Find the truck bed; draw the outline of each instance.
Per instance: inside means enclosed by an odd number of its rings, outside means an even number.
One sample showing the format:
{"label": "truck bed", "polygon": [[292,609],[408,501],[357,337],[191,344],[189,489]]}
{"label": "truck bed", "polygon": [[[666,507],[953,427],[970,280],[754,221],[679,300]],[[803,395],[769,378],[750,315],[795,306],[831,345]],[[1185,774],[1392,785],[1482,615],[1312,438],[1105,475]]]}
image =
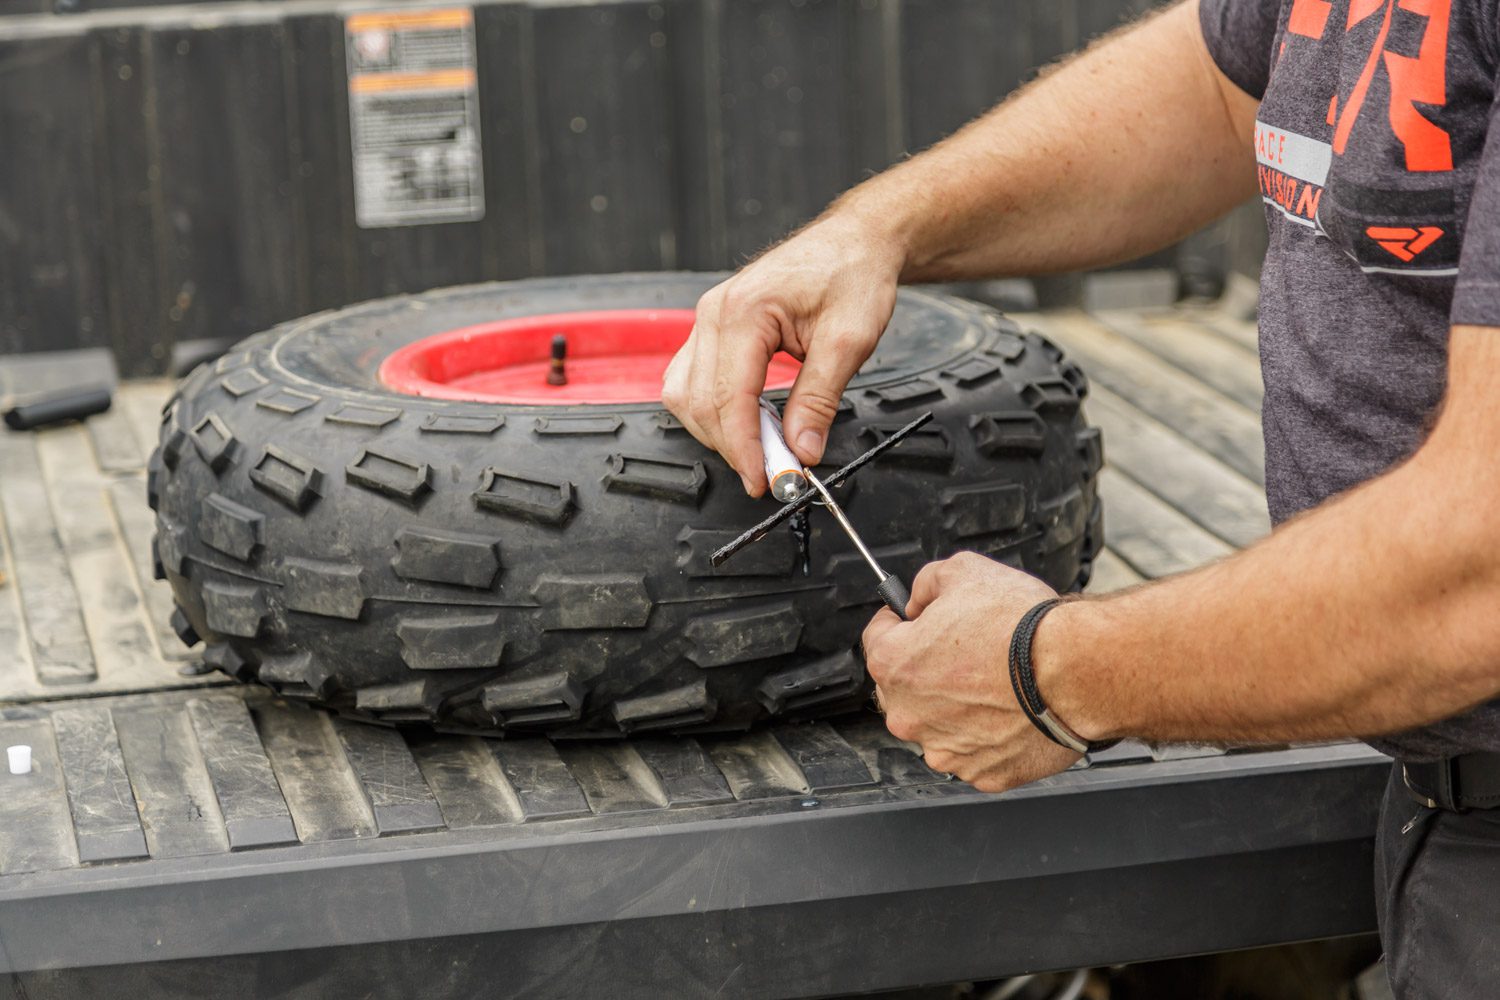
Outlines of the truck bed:
{"label": "truck bed", "polygon": [[[368,726],[180,668],[195,662],[165,624],[171,601],[151,573],[143,468],[168,382],[124,383],[109,414],[42,434],[0,434],[0,745],[32,744],[33,774],[0,781],[0,996],[270,996],[285,997],[599,995],[816,996],[1181,955],[1373,930],[1371,841],[1388,760],[1359,744],[1231,750],[1122,744],[1061,775],[1003,795],[985,795],[931,771],[870,714],[722,737],[578,743],[443,736]],[[1253,324],[1221,308],[1051,313],[1021,318],[1068,349],[1092,377],[1088,414],[1106,433],[1106,550],[1091,588],[1109,589],[1182,570],[1247,544],[1265,532]],[[97,370],[97,355],[0,360],[0,396]]]}

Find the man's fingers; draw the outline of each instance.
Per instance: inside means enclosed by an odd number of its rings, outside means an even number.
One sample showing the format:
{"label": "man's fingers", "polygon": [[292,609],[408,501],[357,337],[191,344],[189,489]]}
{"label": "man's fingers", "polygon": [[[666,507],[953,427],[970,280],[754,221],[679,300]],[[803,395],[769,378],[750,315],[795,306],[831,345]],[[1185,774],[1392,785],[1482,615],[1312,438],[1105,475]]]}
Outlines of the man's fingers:
{"label": "man's fingers", "polygon": [[721,427],[725,459],[740,475],[748,495],[755,498],[763,495],[769,486],[764,466],[763,449],[759,439],[758,402],[755,394],[747,398],[743,396],[734,397],[720,409]]}
{"label": "man's fingers", "polygon": [[826,445],[828,431],[837,413],[842,395],[850,380],[872,351],[875,338],[859,328],[868,324],[855,317],[831,315],[818,319],[818,334],[812,338],[801,369],[794,383],[784,410],[784,425],[789,445],[798,458],[809,466],[821,461]]}
{"label": "man's fingers", "polygon": [[[713,397],[718,368],[718,353],[722,340],[722,332],[717,328],[709,328],[701,317],[695,335],[695,350],[689,374],[688,410],[697,427],[695,435],[705,446],[724,454],[724,444],[718,411]],[[744,482],[747,493],[751,488],[751,482]]]}
{"label": "man's fingers", "polygon": [[910,599],[908,605],[908,616],[915,619],[940,596],[942,590],[943,560],[924,565],[913,580],[910,590]]}
{"label": "man's fingers", "polygon": [[886,671],[886,659],[880,648],[891,629],[904,624],[901,619],[887,608],[882,608],[872,619],[863,632],[861,640],[864,651],[867,669],[878,684]]}
{"label": "man's fingers", "polygon": [[765,385],[766,371],[777,346],[763,333],[750,330],[722,337],[719,345],[717,374],[714,391],[714,400],[719,420],[723,456],[740,474],[750,496],[760,496],[768,486],[764,466],[763,449],[760,439],[759,396]]}
{"label": "man's fingers", "polygon": [[663,375],[662,399],[665,406],[699,442],[708,445],[700,428],[690,411],[691,372],[697,337],[696,326],[684,344],[674,356]]}

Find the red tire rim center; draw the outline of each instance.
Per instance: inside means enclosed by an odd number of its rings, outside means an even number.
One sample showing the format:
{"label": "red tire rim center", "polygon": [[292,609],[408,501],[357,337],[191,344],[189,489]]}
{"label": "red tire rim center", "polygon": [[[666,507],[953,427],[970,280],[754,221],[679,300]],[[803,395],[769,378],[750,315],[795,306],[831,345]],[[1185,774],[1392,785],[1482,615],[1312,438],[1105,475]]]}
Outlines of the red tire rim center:
{"label": "red tire rim center", "polygon": [[[377,378],[387,387],[404,394],[443,399],[539,405],[646,403],[659,400],[665,370],[694,327],[693,310],[624,309],[539,315],[475,325],[425,337],[395,351],[381,363]],[[765,389],[787,389],[794,381],[801,364],[783,352],[771,358]],[[560,334],[567,338],[566,385],[548,385],[553,337]]]}

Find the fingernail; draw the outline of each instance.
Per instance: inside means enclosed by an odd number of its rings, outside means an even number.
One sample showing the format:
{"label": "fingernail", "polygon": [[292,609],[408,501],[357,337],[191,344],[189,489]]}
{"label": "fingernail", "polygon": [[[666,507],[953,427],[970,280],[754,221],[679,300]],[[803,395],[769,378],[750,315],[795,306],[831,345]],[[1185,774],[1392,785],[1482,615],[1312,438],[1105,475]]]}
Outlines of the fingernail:
{"label": "fingernail", "polygon": [[742,475],[742,482],[745,492],[749,495],[753,496],[753,485],[747,476]]}
{"label": "fingernail", "polygon": [[821,458],[823,447],[823,435],[815,430],[808,429],[801,432],[797,439],[798,448],[805,454],[813,456],[814,460]]}

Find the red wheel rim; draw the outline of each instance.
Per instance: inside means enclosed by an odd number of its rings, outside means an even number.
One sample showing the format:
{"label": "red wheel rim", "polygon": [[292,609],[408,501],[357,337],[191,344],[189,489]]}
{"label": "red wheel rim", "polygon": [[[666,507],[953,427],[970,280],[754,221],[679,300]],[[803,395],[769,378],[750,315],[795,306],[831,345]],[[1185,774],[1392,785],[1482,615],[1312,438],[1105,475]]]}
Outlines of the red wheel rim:
{"label": "red wheel rim", "polygon": [[[400,393],[433,398],[538,405],[646,403],[659,400],[663,375],[669,362],[690,334],[696,317],[692,310],[629,309],[540,315],[486,323],[431,335],[398,349],[384,360],[377,375],[382,384]],[[793,383],[801,364],[785,353],[776,353],[770,364],[765,389],[785,389]],[[558,333],[567,337],[566,385],[548,385],[552,340]]]}

